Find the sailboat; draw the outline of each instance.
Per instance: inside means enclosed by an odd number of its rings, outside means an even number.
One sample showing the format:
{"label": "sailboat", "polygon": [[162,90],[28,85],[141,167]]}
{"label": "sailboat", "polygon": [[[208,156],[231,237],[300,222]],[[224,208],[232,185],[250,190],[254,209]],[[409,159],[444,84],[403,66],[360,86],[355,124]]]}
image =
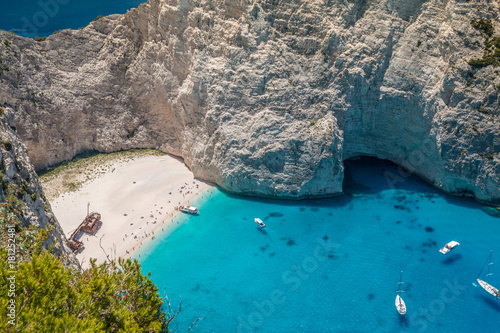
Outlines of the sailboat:
{"label": "sailboat", "polygon": [[[398,295],[396,297],[395,303],[397,310],[399,314],[404,315],[406,314],[406,307],[405,303],[398,293]],[[405,292],[401,290],[401,284],[403,284],[405,283],[401,281],[402,277],[402,272],[401,270],[400,279],[398,283],[398,289],[397,293],[403,292]]]}
{"label": "sailboat", "polygon": [[488,283],[488,276],[493,275],[490,271],[490,267],[493,265],[492,260],[492,250],[487,260],[488,264],[488,270],[486,276],[486,282],[478,278],[481,274],[486,264],[486,261],[478,276],[477,280],[480,285],[484,289],[489,293],[498,299],[500,299],[500,291]]}

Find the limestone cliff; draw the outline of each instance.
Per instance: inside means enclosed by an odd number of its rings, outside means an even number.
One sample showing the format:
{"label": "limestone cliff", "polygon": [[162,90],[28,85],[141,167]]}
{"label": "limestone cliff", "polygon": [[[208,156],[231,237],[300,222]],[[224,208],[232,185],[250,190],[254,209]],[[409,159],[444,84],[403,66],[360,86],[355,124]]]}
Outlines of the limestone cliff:
{"label": "limestone cliff", "polygon": [[[50,205],[45,196],[37,175],[26,153],[26,148],[21,142],[15,131],[14,122],[14,115],[11,109],[0,107],[0,159],[1,163],[0,180],[1,185],[0,202],[18,217],[25,228],[31,226],[37,229],[50,229],[49,234],[43,245],[46,249],[53,246],[52,253],[62,257],[62,262],[79,268],[78,262],[73,255],[68,243],[60,226],[51,210]],[[27,244],[17,244],[18,247],[25,247]]]}
{"label": "limestone cliff", "polygon": [[82,151],[92,149],[106,152],[135,147],[154,147],[182,157],[197,176],[216,182],[224,188],[241,193],[295,198],[336,194],[342,192],[343,160],[363,154],[389,159],[415,172],[445,191],[457,194],[472,194],[481,201],[500,202],[500,131],[498,90],[500,79],[497,67],[472,68],[467,60],[483,56],[484,33],[472,26],[470,21],[479,18],[490,19],[496,31],[500,31],[498,3],[494,1],[440,0],[346,0],[151,0],[124,15],[113,15],[100,19],[77,31],[65,30],[41,42],[1,33],[0,54],[0,103],[9,103],[16,113],[16,126],[36,167],[41,168],[69,158]]}

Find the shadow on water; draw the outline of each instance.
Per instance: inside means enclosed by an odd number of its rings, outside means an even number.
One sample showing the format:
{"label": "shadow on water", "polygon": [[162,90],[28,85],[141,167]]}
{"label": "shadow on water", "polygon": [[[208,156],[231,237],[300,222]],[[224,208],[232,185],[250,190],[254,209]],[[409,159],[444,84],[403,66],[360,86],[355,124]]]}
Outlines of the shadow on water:
{"label": "shadow on water", "polygon": [[257,226],[256,229],[261,233],[267,235],[267,231],[266,230],[262,228]]}
{"label": "shadow on water", "polygon": [[[353,201],[361,198],[365,195],[379,194],[384,191],[393,189],[417,193],[421,193],[423,200],[430,200],[441,196],[450,203],[456,205],[474,208],[479,208],[480,204],[473,199],[449,195],[443,193],[421,178],[411,173],[394,163],[388,160],[384,160],[373,157],[364,156],[354,159],[349,159],[344,161],[345,169],[344,174],[343,189],[344,195],[321,198],[310,199],[306,198],[300,200],[304,207],[300,207],[300,211],[305,211],[305,207],[317,209],[324,207],[332,208],[339,207],[345,207]],[[233,194],[219,187],[217,188],[230,198],[263,203],[269,203],[274,205],[293,206],[297,206],[297,200],[277,199],[269,197],[258,196],[254,193],[240,194]],[[396,196],[394,200],[400,200],[400,208],[405,209],[403,204],[407,198],[402,193],[402,196]],[[279,217],[281,212],[273,212],[267,217]]]}
{"label": "shadow on water", "polygon": [[[286,207],[291,206],[296,207],[299,200],[304,206],[299,208],[301,212],[305,211],[313,207],[315,212],[317,208],[326,208],[343,207],[350,203],[354,198],[350,195],[341,195],[318,198],[305,198],[298,200],[292,199],[280,199],[258,196],[254,193],[242,194],[235,194],[227,191],[219,187],[216,188],[229,198],[237,200],[243,200],[253,202],[266,203],[274,205],[281,205]],[[274,217],[279,217],[283,214],[279,212],[273,212],[267,216],[267,218]]]}
{"label": "shadow on water", "polygon": [[500,313],[500,300],[496,299],[492,297],[487,297],[489,296],[482,295],[481,297],[485,303],[496,311]]}
{"label": "shadow on water", "polygon": [[390,161],[376,158],[364,156],[356,159],[349,159],[344,161],[345,168],[344,183],[343,185],[345,194],[371,194],[380,192],[391,189],[400,189],[409,191],[429,193],[439,193],[438,191],[418,177],[409,173],[408,171]]}
{"label": "shadow on water", "polygon": [[461,259],[462,259],[462,255],[458,254],[454,254],[447,258],[447,259],[442,261],[442,264],[446,265],[450,265]]}
{"label": "shadow on water", "polygon": [[405,169],[388,160],[384,160],[373,157],[364,156],[354,159],[349,159],[344,161],[345,171],[343,188],[345,193],[349,195],[359,196],[363,194],[372,194],[391,189],[396,189],[421,193],[428,199],[432,199],[432,197],[441,196],[449,203],[455,205],[471,208],[479,208],[481,204],[471,198],[471,194],[463,192],[462,196],[458,195],[449,195],[437,189],[425,180],[418,176],[409,172]]}
{"label": "shadow on water", "polygon": [[402,327],[409,327],[410,322],[408,318],[405,316],[399,315],[399,325]]}

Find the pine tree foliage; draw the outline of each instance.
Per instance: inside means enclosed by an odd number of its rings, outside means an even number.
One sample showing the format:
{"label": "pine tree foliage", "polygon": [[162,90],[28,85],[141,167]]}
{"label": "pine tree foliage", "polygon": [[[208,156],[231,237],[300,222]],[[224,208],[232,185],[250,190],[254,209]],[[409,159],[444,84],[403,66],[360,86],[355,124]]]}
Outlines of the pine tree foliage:
{"label": "pine tree foliage", "polygon": [[[127,259],[96,265],[95,260],[91,260],[91,267],[82,271],[66,267],[61,262],[61,258],[55,256],[48,250],[43,250],[41,245],[48,235],[47,230],[39,230],[23,227],[17,218],[15,212],[10,211],[8,207],[0,207],[0,226],[2,230],[2,246],[0,250],[0,332],[168,332],[168,317],[162,309],[163,300],[149,276],[141,274],[140,265],[136,260]],[[12,297],[9,297],[11,272],[13,268],[9,264],[6,238],[8,225],[15,225],[15,231],[17,258],[15,270],[15,299],[16,309],[15,326],[8,322],[7,307]]]}

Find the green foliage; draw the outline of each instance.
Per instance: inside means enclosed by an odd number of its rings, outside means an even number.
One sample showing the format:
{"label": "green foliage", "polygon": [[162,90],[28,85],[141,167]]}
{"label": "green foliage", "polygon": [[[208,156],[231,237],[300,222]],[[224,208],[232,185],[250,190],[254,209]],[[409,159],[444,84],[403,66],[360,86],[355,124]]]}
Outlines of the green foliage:
{"label": "green foliage", "polygon": [[12,145],[11,141],[7,140],[3,142],[4,146],[7,151],[10,151],[12,147]]}
{"label": "green foliage", "polygon": [[92,22],[96,21],[104,17],[105,16],[100,15],[96,17]]}
{"label": "green foliage", "polygon": [[490,48],[494,47],[496,48],[500,48],[500,37],[493,37],[495,38],[487,39],[485,42],[485,48],[489,49]]}
{"label": "green foliage", "polygon": [[491,54],[486,54],[480,59],[472,59],[468,62],[472,67],[479,68],[485,67],[491,65],[498,65],[500,62],[500,49],[496,49],[495,53]]}
{"label": "green foliage", "polygon": [[7,188],[8,184],[4,177],[3,172],[0,171],[0,184],[2,188],[2,191],[5,191]]}
{"label": "green foliage", "polygon": [[6,47],[10,47],[10,41],[8,39],[4,39],[4,43]]}
{"label": "green foliage", "polygon": [[17,249],[17,257],[15,278],[16,326],[9,325],[6,313],[7,305],[10,300],[8,277],[12,276],[5,243],[0,249],[0,332],[168,332],[168,321],[162,309],[163,300],[159,295],[158,290],[149,277],[142,274],[137,260],[120,260],[116,263],[95,264],[95,260],[91,260],[91,268],[81,271],[63,266],[60,259],[41,247],[48,234],[48,230],[25,229],[15,214],[3,205],[0,209],[0,222],[2,230],[7,230],[7,225],[15,225],[15,234]]}
{"label": "green foliage", "polygon": [[40,36],[36,36],[34,37],[35,41],[39,42],[44,41],[47,39],[47,36],[39,37]]}
{"label": "green foliage", "polygon": [[485,53],[481,59],[471,59],[468,61],[469,65],[475,68],[480,68],[485,67],[491,65],[500,65],[500,37],[492,37],[494,33],[494,29],[491,20],[486,20],[480,19],[475,21],[471,21],[472,26],[477,29],[482,31],[486,35],[485,40],[484,47]]}
{"label": "green foliage", "polygon": [[[24,207],[24,202],[20,201],[24,196],[25,193],[22,188],[12,183],[5,181],[2,176],[2,186],[6,192],[7,193],[4,193],[6,203],[10,209],[16,210],[17,209],[22,210]],[[7,185],[5,186],[5,188],[3,184]]]}
{"label": "green foliage", "polygon": [[[63,266],[58,258],[46,251],[32,255],[31,260],[20,263],[16,275],[16,288],[18,292],[16,296],[17,310],[16,326],[28,332],[167,332],[165,314],[162,310],[163,300],[159,295],[157,288],[147,276],[142,275],[139,263],[135,260],[121,260],[119,264],[110,264],[94,265],[81,273]],[[6,255],[6,250],[1,250],[0,272],[4,273],[0,277],[0,302],[3,312],[8,301]],[[0,330],[8,333],[12,327],[6,323],[6,315],[1,313]]]}
{"label": "green foliage", "polygon": [[491,114],[491,112],[485,109],[480,108],[476,110],[479,112],[485,114]]}
{"label": "green foliage", "polygon": [[493,24],[492,26],[491,20],[485,20],[481,18],[481,19],[476,20],[472,20],[471,23],[474,28],[483,32],[489,37],[491,37],[493,35],[494,31]]}
{"label": "green foliage", "polygon": [[[2,203],[0,206],[0,227],[6,234],[7,230],[7,226],[14,225],[16,232],[15,236],[16,242],[16,254],[19,260],[24,260],[29,258],[32,253],[41,251],[41,247],[45,239],[47,238],[49,230],[43,229],[38,229],[31,225],[28,227],[24,227],[18,217],[20,213],[15,209],[13,209],[8,203]],[[4,234],[0,242],[1,246],[0,251],[0,257],[3,255],[1,251],[7,249],[8,241]],[[2,257],[2,262],[5,262],[4,258]],[[0,276],[2,272],[0,268]]]}

